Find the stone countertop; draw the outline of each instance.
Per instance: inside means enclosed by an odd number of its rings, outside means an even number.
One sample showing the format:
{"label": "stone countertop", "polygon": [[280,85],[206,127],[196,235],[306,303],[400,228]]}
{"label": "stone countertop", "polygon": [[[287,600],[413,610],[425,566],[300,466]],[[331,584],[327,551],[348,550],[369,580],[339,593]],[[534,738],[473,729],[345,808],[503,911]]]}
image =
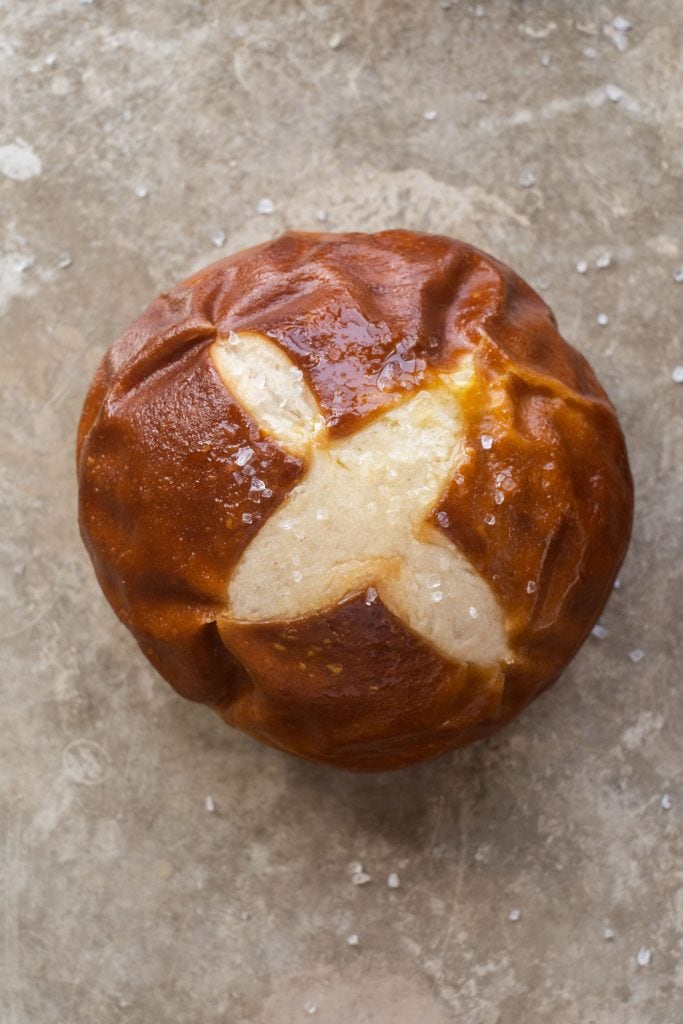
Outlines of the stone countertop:
{"label": "stone countertop", "polygon": [[[231,0],[41,0],[7,5],[0,17],[1,386],[2,391],[0,592],[2,649],[0,1021],[4,1024],[290,1024],[309,1019],[325,1024],[678,1024],[683,1017],[682,696],[683,386],[673,378],[683,359],[683,183],[683,7],[667,2],[396,0]],[[292,227],[314,230],[404,227],[454,234],[494,252],[528,278],[552,304],[564,335],[587,355],[617,406],[627,434],[637,490],[635,539],[598,637],[592,637],[555,687],[498,737],[423,767],[396,774],[356,777],[295,761],[226,729],[209,710],[183,702],[157,677],[101,597],[76,529],[73,440],[83,394],[105,347],[159,290],[212,259]],[[352,884],[352,862],[361,862],[371,881]]]}

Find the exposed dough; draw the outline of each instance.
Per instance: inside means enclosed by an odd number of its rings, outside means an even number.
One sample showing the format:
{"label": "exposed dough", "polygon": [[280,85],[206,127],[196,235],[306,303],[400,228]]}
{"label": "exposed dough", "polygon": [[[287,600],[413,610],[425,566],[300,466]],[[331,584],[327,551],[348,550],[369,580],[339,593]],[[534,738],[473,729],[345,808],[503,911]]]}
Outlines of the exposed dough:
{"label": "exposed dough", "polygon": [[369,603],[377,597],[410,628],[447,657],[489,666],[508,654],[503,612],[490,587],[446,536],[430,523],[430,517],[463,457],[463,433],[459,402],[474,373],[471,361],[463,360],[455,373],[442,374],[438,384],[413,393],[347,438],[330,440],[315,397],[298,369],[280,347],[259,332],[233,333],[215,342],[210,353],[223,382],[265,433],[287,450],[310,463],[306,476],[262,527],[243,554],[228,585],[228,616],[243,622],[280,621],[317,614],[349,595],[366,589]]}

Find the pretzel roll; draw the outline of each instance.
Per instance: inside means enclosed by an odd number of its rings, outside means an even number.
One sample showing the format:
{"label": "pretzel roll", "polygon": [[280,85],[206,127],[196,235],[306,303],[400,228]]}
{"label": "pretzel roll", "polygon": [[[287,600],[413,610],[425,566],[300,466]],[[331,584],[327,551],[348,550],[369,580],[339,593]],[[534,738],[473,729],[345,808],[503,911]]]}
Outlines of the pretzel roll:
{"label": "pretzel roll", "polygon": [[209,704],[230,724],[291,754],[357,771],[397,768],[474,741],[502,727],[561,672],[582,643],[605,605],[628,542],[632,516],[632,485],[624,440],[613,408],[586,361],[560,337],[552,313],[540,297],[510,269],[477,249],[449,238],[395,230],[372,235],[291,233],[218,262],[159,297],[110,349],[93,380],[81,417],[78,444],[81,531],[105,595],[155,667],[185,697]]}

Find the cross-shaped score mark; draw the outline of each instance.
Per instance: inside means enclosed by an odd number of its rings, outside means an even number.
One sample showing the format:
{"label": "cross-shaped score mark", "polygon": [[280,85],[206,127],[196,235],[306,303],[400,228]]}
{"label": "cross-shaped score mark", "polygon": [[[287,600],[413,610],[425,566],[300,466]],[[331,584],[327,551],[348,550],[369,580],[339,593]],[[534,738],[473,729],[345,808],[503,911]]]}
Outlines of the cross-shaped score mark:
{"label": "cross-shaped score mark", "polygon": [[253,622],[290,620],[317,614],[354,593],[365,592],[368,604],[378,599],[411,630],[447,657],[487,666],[506,657],[507,645],[502,609],[490,588],[443,532],[433,526],[429,519],[462,460],[464,440],[459,397],[472,381],[472,361],[463,360],[455,372],[441,376],[437,385],[410,393],[348,437],[331,439],[315,396],[285,352],[263,334],[244,331],[218,340],[212,347],[212,359],[222,381],[267,436],[308,464],[306,475],[262,526],[243,554],[229,582],[227,615],[234,620]]}

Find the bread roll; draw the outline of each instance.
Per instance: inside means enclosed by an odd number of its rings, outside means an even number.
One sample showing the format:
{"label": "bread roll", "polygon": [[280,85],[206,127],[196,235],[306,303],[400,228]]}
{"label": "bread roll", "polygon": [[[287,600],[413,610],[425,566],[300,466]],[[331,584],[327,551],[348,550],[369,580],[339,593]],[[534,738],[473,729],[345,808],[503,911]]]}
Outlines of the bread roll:
{"label": "bread roll", "polygon": [[584,358],[560,338],[552,313],[540,297],[505,265],[466,244],[441,236],[389,230],[375,235],[291,233],[218,262],[160,296],[109,350],[93,381],[81,417],[78,444],[81,531],[105,595],[155,667],[183,696],[210,705],[230,724],[288,753],[353,770],[385,770],[421,761],[490,734],[506,723],[559,674],[582,643],[605,605],[628,543],[632,516],[632,486],[624,440],[613,408]]}

